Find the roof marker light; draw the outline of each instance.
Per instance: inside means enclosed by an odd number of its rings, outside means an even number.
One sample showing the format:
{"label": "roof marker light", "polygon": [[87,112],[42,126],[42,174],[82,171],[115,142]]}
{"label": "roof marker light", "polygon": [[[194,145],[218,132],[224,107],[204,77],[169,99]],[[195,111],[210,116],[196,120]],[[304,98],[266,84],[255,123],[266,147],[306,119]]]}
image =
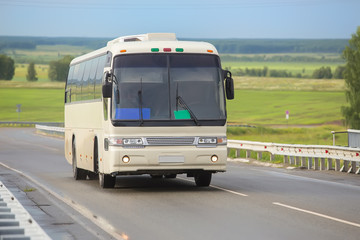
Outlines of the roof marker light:
{"label": "roof marker light", "polygon": [[176,50],[175,48],[176,52],[184,52],[184,49],[182,48],[176,48]]}
{"label": "roof marker light", "polygon": [[151,52],[159,52],[159,48],[151,48]]}
{"label": "roof marker light", "polygon": [[213,50],[209,50],[211,49],[207,50],[208,53],[213,53]]}
{"label": "roof marker light", "polygon": [[119,51],[121,52],[119,53],[124,53],[128,50],[123,49]]}
{"label": "roof marker light", "polygon": [[171,52],[171,48],[164,48],[163,51],[166,52]]}

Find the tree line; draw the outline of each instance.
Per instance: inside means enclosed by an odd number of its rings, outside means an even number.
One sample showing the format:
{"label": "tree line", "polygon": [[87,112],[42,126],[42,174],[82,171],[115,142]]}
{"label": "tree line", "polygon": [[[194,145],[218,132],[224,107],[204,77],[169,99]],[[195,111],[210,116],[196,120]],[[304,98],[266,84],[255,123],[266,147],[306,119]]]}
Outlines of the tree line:
{"label": "tree line", "polygon": [[[51,81],[60,81],[65,82],[66,80],[69,69],[69,65],[74,57],[68,55],[57,61],[50,61],[49,66],[48,76]],[[0,54],[0,80],[12,80],[15,73],[15,63],[13,59],[5,55]],[[38,81],[37,73],[35,67],[35,62],[30,62],[27,69],[26,79],[29,81]]]}
{"label": "tree line", "polygon": [[[235,68],[233,69],[226,67],[227,70],[231,70],[232,74],[235,76],[248,76],[257,77],[292,78],[309,78],[309,76],[301,74],[302,73],[292,74],[291,72],[284,70],[272,70],[265,66],[266,67],[260,68],[244,68],[246,69],[239,68]],[[338,66],[333,73],[330,67],[322,67],[313,71],[311,78],[316,79],[343,79],[344,77],[345,66]]]}
{"label": "tree line", "polygon": [[221,55],[221,59],[222,61],[233,62],[301,62],[323,62],[344,63],[344,59],[342,59],[340,53],[338,57],[329,57],[323,56],[319,57],[305,56],[295,56],[285,55],[275,56],[271,56],[260,54],[258,55],[243,56],[231,55]]}
{"label": "tree line", "polygon": [[[257,54],[260,53],[310,53],[308,52],[317,53],[341,53],[348,43],[348,39],[180,39],[181,40],[186,40],[205,41],[214,44],[220,54],[231,53]],[[12,48],[33,49],[38,45],[60,45],[83,46],[87,47],[91,49],[96,49],[105,46],[108,41],[112,39],[108,38],[93,38],[71,37],[18,37],[0,36],[0,51],[5,48]]]}
{"label": "tree line", "polygon": [[348,43],[348,39],[206,39],[205,41],[212,43],[217,49],[219,53],[237,53],[250,54],[273,53],[341,53],[345,47]]}

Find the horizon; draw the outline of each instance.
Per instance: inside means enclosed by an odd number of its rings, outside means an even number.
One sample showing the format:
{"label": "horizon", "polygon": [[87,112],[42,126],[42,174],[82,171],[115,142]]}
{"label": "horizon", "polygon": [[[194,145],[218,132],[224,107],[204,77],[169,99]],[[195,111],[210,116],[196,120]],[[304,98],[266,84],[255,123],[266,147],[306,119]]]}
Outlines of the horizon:
{"label": "horizon", "polygon": [[360,16],[357,11],[360,7],[360,1],[354,0],[217,0],[175,0],[170,2],[163,0],[155,0],[151,2],[140,0],[135,3],[128,1],[105,0],[101,1],[97,0],[0,0],[0,36],[47,37],[114,38],[121,36],[134,35],[152,32],[176,32],[178,39],[350,39],[352,35],[360,24]]}
{"label": "horizon", "polygon": [[[226,38],[189,38],[185,37],[185,38],[181,37],[179,38],[176,34],[177,40],[320,40],[347,40],[351,39],[351,35],[349,38],[259,38],[236,38],[232,37]],[[5,39],[6,37],[13,38],[11,37],[18,38],[69,38],[90,39],[99,39],[108,40],[106,39],[112,40],[117,38],[120,37],[129,36],[127,35],[118,36],[110,37],[96,37],[68,36],[37,36],[7,35],[1,35],[0,33],[0,38],[4,37]],[[148,33],[138,33],[140,34],[135,34],[137,35],[146,34]]]}

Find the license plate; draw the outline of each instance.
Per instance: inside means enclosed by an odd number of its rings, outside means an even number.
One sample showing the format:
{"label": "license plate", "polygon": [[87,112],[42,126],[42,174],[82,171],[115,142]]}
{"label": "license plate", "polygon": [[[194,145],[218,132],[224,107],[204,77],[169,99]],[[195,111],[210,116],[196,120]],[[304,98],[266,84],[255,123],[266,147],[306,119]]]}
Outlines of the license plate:
{"label": "license plate", "polygon": [[184,163],[185,159],[184,156],[159,156],[159,163]]}

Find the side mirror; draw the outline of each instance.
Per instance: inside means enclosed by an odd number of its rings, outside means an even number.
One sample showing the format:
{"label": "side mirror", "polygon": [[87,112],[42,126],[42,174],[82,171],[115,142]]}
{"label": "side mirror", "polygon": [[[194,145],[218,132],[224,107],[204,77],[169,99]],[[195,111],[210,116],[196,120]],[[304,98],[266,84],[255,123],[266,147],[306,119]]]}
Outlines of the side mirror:
{"label": "side mirror", "polygon": [[232,75],[230,71],[224,71],[225,73],[225,85],[226,95],[227,99],[231,100],[234,99],[234,83],[232,77]]}
{"label": "side mirror", "polygon": [[102,85],[102,90],[103,98],[111,98],[112,96],[112,73],[110,72],[106,72],[105,75],[105,80],[103,86]]}

